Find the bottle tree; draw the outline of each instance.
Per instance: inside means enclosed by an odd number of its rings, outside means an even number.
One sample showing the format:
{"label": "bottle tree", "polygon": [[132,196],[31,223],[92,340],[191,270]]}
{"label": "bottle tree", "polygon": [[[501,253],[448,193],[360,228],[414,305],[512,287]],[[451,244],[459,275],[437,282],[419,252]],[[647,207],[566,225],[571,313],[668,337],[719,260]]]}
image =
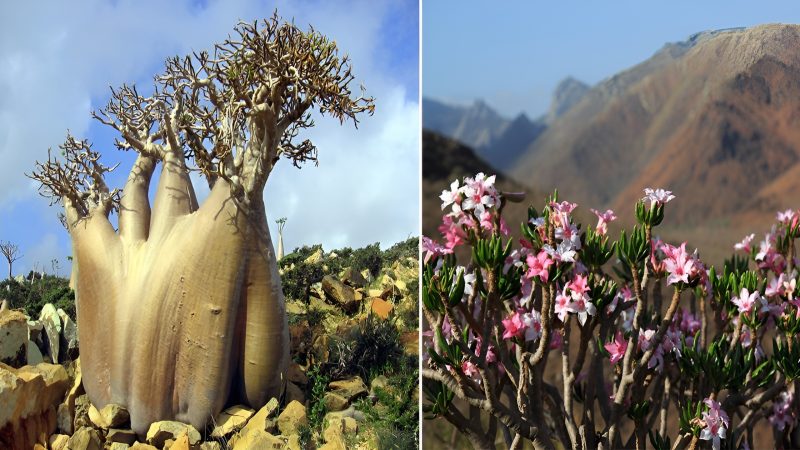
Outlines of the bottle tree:
{"label": "bottle tree", "polygon": [[[287,321],[275,254],[268,229],[262,190],[279,160],[289,160],[295,167],[318,158],[314,143],[297,138],[302,130],[313,126],[311,111],[357,125],[359,113],[374,112],[373,99],[351,92],[352,75],[349,57],[339,55],[337,45],[313,29],[304,31],[274,14],[270,19],[237,25],[233,36],[209,50],[167,59],[165,70],[154,78],[153,94],[145,97],[132,84],[113,89],[108,105],[92,116],[118,133],[115,145],[119,150],[138,153],[123,190],[110,188],[103,176],[115,168],[102,164],[99,153],[90,143],[67,134],[60,158],[49,156],[30,176],[41,183],[40,193],[64,205],[64,222],[71,236],[83,381],[89,399],[98,409],[111,402],[129,409],[133,429],[143,435],[151,422],[172,418],[201,428],[230,401],[258,408],[283,391],[289,348]],[[189,175],[195,169],[207,180],[211,194],[199,205]],[[152,206],[147,193],[154,170],[161,170]],[[118,210],[118,231],[110,223],[109,214]]]}

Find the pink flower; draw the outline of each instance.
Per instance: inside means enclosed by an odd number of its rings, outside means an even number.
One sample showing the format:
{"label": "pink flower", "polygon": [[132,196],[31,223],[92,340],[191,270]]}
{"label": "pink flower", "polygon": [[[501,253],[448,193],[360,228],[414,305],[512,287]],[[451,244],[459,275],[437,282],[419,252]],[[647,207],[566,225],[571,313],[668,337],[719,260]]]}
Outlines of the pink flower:
{"label": "pink flower", "polygon": [[700,439],[705,440],[712,440],[712,446],[714,450],[720,450],[720,440],[726,438],[726,428],[729,424],[729,420],[727,415],[724,411],[720,409],[720,404],[712,399],[708,398],[703,401],[709,407],[709,411],[703,412],[702,419],[706,426],[701,432]]}
{"label": "pink flower", "polygon": [[496,206],[499,202],[499,195],[494,186],[495,180],[495,174],[487,178],[483,173],[479,173],[473,178],[464,178],[465,185],[463,189],[465,197],[461,204],[462,210],[474,210],[476,215],[480,215],[488,208]]}
{"label": "pink flower", "polygon": [[732,303],[736,305],[738,308],[739,313],[748,313],[752,310],[757,300],[758,301],[760,296],[757,291],[751,294],[748,289],[742,288],[738,297],[736,296],[731,299]]}
{"label": "pink flower", "polygon": [[[591,303],[589,297],[584,294],[571,303],[567,306],[567,310],[574,313],[578,314],[578,318],[581,325],[584,325],[589,315],[595,315],[596,311],[596,307]],[[574,294],[572,298],[575,298]]]}
{"label": "pink flower", "polygon": [[573,210],[577,207],[577,203],[572,203],[565,201],[559,203],[551,202],[550,205],[553,211],[552,218],[554,224],[561,227],[568,225],[570,221],[569,216]]}
{"label": "pink flower", "polygon": [[506,319],[501,320],[505,330],[503,335],[503,339],[510,339],[520,337],[522,336],[525,330],[525,325],[523,322],[519,312],[515,312],[510,316]]}
{"label": "pink flower", "polygon": [[567,293],[567,289],[565,286],[562,292],[556,296],[554,308],[554,312],[563,323],[569,311],[568,308],[571,302],[571,297]]}
{"label": "pink flower", "polygon": [[765,295],[768,297],[773,297],[780,296],[784,294],[784,283],[785,279],[784,274],[781,274],[777,277],[773,277],[768,284],[765,290]]}
{"label": "pink flower", "polygon": [[675,247],[668,244],[663,244],[662,249],[666,256],[664,263],[665,270],[669,273],[667,280],[668,284],[674,284],[680,282],[688,284],[692,281],[702,277],[705,273],[704,267],[696,257],[695,255],[689,255],[685,248],[686,244],[685,242],[679,247]]}
{"label": "pink flower", "polygon": [[621,331],[617,331],[614,341],[605,344],[604,347],[610,354],[610,360],[612,365],[617,363],[617,362],[621,361],[627,349],[627,342],[624,337]]}
{"label": "pink flower", "polygon": [[533,310],[530,312],[522,315],[522,321],[526,327],[525,334],[525,341],[533,341],[538,340],[541,335],[542,328],[541,321],[541,315],[537,311]]}
{"label": "pink flower", "polygon": [[777,221],[784,225],[791,225],[789,224],[795,225],[797,224],[798,216],[797,212],[790,209],[785,210],[785,211],[777,213]]}
{"label": "pink flower", "polygon": [[590,290],[587,284],[587,277],[584,275],[577,275],[567,284],[567,288],[573,292],[573,297],[581,297]]}
{"label": "pink flower", "polygon": [[563,226],[558,226],[555,230],[555,238],[561,240],[565,242],[569,242],[573,248],[579,250],[581,246],[579,230],[577,228],[574,224],[567,224]]}
{"label": "pink flower", "polygon": [[675,198],[671,191],[669,191],[662,189],[658,189],[644,188],[645,196],[642,200],[644,201],[649,200],[651,209],[656,205],[661,205],[665,204]]}
{"label": "pink flower", "polygon": [[442,225],[440,225],[438,229],[443,235],[445,239],[445,248],[451,251],[457,246],[462,244],[465,242],[466,234],[459,223],[454,222],[452,217],[448,215],[443,217]]}
{"label": "pink flower", "polygon": [[549,275],[548,268],[554,264],[553,260],[550,259],[548,254],[542,249],[536,256],[529,254],[526,259],[528,270],[526,275],[529,279],[538,276],[543,282],[547,282]]}
{"label": "pink flower", "polygon": [[440,198],[442,201],[441,209],[444,210],[448,206],[452,204],[452,214],[457,214],[461,212],[460,204],[463,187],[459,187],[459,180],[454,180],[450,186],[450,190],[443,190],[440,196]]}
{"label": "pink flower", "polygon": [[468,360],[464,360],[461,367],[465,375],[473,378],[478,377],[479,373],[475,364]]}
{"label": "pink flower", "polygon": [[773,401],[772,410],[772,414],[768,417],[771,424],[780,431],[783,431],[786,427],[795,423],[797,413],[792,408],[793,398],[793,394],[788,391],[783,391],[777,399]]}
{"label": "pink flower", "polygon": [[423,235],[422,240],[422,249],[424,253],[424,263],[427,263],[433,258],[447,254],[452,253],[452,249],[448,249],[429,238]]}
{"label": "pink flower", "polygon": [[734,245],[734,249],[743,251],[747,253],[750,253],[751,249],[750,245],[755,236],[755,234],[751,234],[747,236],[742,240],[742,241]]}
{"label": "pink flower", "polygon": [[607,224],[617,219],[616,215],[613,211],[609,209],[602,213],[594,209],[590,209],[591,212],[595,214],[598,218],[598,222],[595,229],[596,232],[601,235],[607,235]]}

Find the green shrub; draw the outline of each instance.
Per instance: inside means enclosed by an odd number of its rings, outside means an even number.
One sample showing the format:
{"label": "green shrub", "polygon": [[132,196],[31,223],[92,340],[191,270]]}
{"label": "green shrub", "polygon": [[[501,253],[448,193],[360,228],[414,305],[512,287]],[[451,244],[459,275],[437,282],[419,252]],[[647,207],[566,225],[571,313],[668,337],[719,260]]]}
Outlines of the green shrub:
{"label": "green shrub", "polygon": [[74,291],[70,288],[68,279],[50,275],[44,275],[40,278],[35,277],[20,284],[14,279],[7,279],[0,282],[0,297],[8,300],[12,308],[24,309],[31,318],[38,318],[42,308],[47,303],[52,303],[57,309],[61,307],[74,321],[76,317]]}
{"label": "green shrub", "polygon": [[334,339],[331,344],[329,360],[325,367],[325,371],[334,379],[339,379],[351,375],[359,375],[367,381],[374,369],[383,369],[386,365],[398,361],[403,354],[399,332],[392,321],[377,319],[370,315],[346,337]]}
{"label": "green shrub", "polygon": [[419,448],[418,435],[419,418],[416,392],[418,388],[418,371],[416,365],[416,358],[411,358],[404,364],[400,364],[401,367],[396,375],[390,376],[387,389],[377,388],[374,392],[378,402],[374,402],[369,399],[364,399],[357,405],[357,409],[364,412],[368,426],[372,427],[377,435],[380,449],[407,450]]}

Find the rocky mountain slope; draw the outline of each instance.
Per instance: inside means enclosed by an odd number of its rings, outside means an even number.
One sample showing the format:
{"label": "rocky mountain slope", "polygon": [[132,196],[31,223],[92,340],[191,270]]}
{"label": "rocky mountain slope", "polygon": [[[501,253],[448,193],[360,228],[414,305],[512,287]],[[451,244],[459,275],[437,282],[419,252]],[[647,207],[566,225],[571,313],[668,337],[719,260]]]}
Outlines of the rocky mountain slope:
{"label": "rocky mountain slope", "polygon": [[541,189],[557,188],[567,197],[587,206],[616,208],[623,219],[633,218],[629,212],[645,186],[658,186],[673,190],[679,198],[671,204],[663,232],[667,238],[688,238],[709,249],[713,260],[730,253],[732,243],[749,231],[760,231],[771,222],[777,209],[798,206],[796,198],[800,182],[800,79],[800,25],[765,25],[747,29],[733,29],[700,33],[683,42],[665,46],[650,59],[596,85],[529,146],[510,174],[522,183]]}

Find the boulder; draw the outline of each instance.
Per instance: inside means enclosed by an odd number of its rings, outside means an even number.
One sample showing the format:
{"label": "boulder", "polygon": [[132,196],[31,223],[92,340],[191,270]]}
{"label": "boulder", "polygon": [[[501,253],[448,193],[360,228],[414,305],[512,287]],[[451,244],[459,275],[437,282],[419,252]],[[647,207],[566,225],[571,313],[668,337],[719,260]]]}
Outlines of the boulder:
{"label": "boulder", "polygon": [[326,295],[326,298],[346,312],[353,312],[357,307],[358,303],[355,298],[355,292],[353,288],[346,285],[336,278],[330,275],[325,275],[322,280],[322,287]]}
{"label": "boulder", "polygon": [[67,444],[69,440],[70,436],[63,434],[52,434],[48,440],[49,448],[52,450],[66,450]]}
{"label": "boulder", "polygon": [[273,433],[276,428],[276,420],[279,408],[279,403],[276,398],[272,398],[269,402],[255,413],[239,432],[237,439],[257,430],[264,431],[268,433]]}
{"label": "boulder", "polygon": [[128,429],[120,429],[112,428],[107,431],[105,439],[107,443],[121,443],[125,444],[130,445],[134,444],[138,438],[137,434],[133,431]]}
{"label": "boulder", "polygon": [[363,275],[359,272],[351,268],[347,268],[341,272],[340,278],[344,283],[354,288],[363,288],[367,286],[368,282]]}
{"label": "boulder", "polygon": [[39,321],[44,327],[47,339],[45,340],[47,349],[47,359],[54,364],[59,364],[59,359],[60,343],[62,327],[60,318],[55,307],[51,304],[47,302],[42,309],[39,317]]}
{"label": "boulder", "polygon": [[106,404],[101,410],[97,410],[94,405],[90,405],[88,412],[89,418],[93,424],[99,428],[104,429],[119,427],[129,421],[130,417],[127,409],[120,405],[114,404]]}
{"label": "boulder", "polygon": [[130,450],[160,450],[160,449],[149,444],[148,444],[137,442],[130,446]]}
{"label": "boulder", "polygon": [[69,387],[69,380],[66,370],[61,366],[41,363],[35,366],[24,366],[18,369],[0,363],[0,448],[32,448],[36,443],[46,444],[46,437],[52,435],[56,430],[56,415],[55,406]]}
{"label": "boulder", "polygon": [[128,444],[124,443],[114,442],[113,443],[107,444],[106,450],[128,450],[131,448]]}
{"label": "boulder", "polygon": [[235,442],[232,448],[234,450],[245,450],[268,449],[282,449],[286,447],[286,443],[279,438],[262,430],[253,430],[253,432],[249,433],[245,436],[243,436]]}
{"label": "boulder", "polygon": [[367,388],[362,379],[358,376],[349,379],[330,382],[328,386],[330,392],[337,394],[347,399],[349,402],[359,397],[367,394]]}
{"label": "boulder", "polygon": [[305,406],[301,403],[295,400],[296,401],[291,401],[281,413],[277,420],[277,425],[282,435],[290,435],[298,432],[301,426],[308,425],[308,421]]}
{"label": "boulder", "polygon": [[372,314],[382,319],[388,319],[392,312],[394,308],[393,304],[387,301],[377,297],[370,299],[370,310]]}
{"label": "boulder", "polygon": [[326,392],[322,400],[325,407],[327,411],[340,411],[348,407],[348,399],[334,392]]}
{"label": "boulder", "polygon": [[[79,359],[71,363],[72,373],[72,385],[62,403],[58,405],[57,412],[57,421],[58,429],[67,434],[71,434],[74,429],[75,420],[77,416],[77,398],[85,393],[82,384],[82,373]],[[82,411],[86,420],[88,425],[88,398]]]}
{"label": "boulder", "polygon": [[[222,448],[219,442],[213,441],[208,441],[201,443],[198,448],[200,450],[222,450]],[[231,447],[227,447],[225,448],[229,448]]]}
{"label": "boulder", "polygon": [[79,348],[78,331],[76,323],[66,312],[59,308],[57,313],[62,323],[62,335],[60,345],[62,350],[61,354],[62,358],[62,362],[68,360],[72,360],[78,357]]}
{"label": "boulder", "polygon": [[70,437],[66,447],[71,450],[103,450],[103,444],[99,434],[96,430],[90,427],[81,427]]}
{"label": "boulder", "polygon": [[288,301],[285,303],[286,313],[294,315],[301,315],[306,313],[306,306],[303,302],[295,300],[296,301]]}
{"label": "boulder", "polygon": [[359,422],[363,422],[367,419],[363,412],[356,410],[352,405],[345,410],[334,412],[330,412],[326,414],[324,418],[325,422],[329,422],[338,418],[352,418]]}
{"label": "boulder", "polygon": [[150,425],[146,437],[146,443],[161,449],[168,439],[176,439],[184,430],[188,434],[190,446],[199,443],[201,437],[199,432],[191,425],[175,421],[159,421]]}
{"label": "boulder", "polygon": [[255,412],[254,410],[242,405],[236,405],[223,410],[215,419],[215,426],[211,434],[211,438],[225,438],[242,429]]}
{"label": "boulder", "polygon": [[314,297],[310,297],[309,302],[309,310],[318,310],[327,313],[334,313],[338,311],[336,307],[325,302],[322,299]]}
{"label": "boulder", "polygon": [[30,340],[28,340],[26,344],[26,364],[31,365],[35,365],[44,362],[44,357],[41,352],[37,344]]}
{"label": "boulder", "polygon": [[383,375],[379,375],[372,379],[370,386],[370,395],[375,395],[377,390],[378,389],[387,390],[389,386],[388,378]]}
{"label": "boulder", "polygon": [[323,250],[321,248],[317,249],[317,250],[304,260],[304,263],[309,264],[313,264],[321,262],[323,258]]}
{"label": "boulder", "polygon": [[22,312],[14,310],[5,310],[0,313],[0,362],[7,364],[13,367],[21,367],[26,363],[26,359],[28,336],[28,331],[27,318]]}
{"label": "boulder", "polygon": [[185,430],[170,444],[168,440],[164,448],[171,450],[190,450],[196,447],[189,444],[190,439],[186,430]]}
{"label": "boulder", "polygon": [[322,448],[332,450],[346,450],[345,440],[344,442],[343,424],[343,420],[335,420],[330,422],[329,422],[323,433],[323,438],[326,444],[319,448]]}

